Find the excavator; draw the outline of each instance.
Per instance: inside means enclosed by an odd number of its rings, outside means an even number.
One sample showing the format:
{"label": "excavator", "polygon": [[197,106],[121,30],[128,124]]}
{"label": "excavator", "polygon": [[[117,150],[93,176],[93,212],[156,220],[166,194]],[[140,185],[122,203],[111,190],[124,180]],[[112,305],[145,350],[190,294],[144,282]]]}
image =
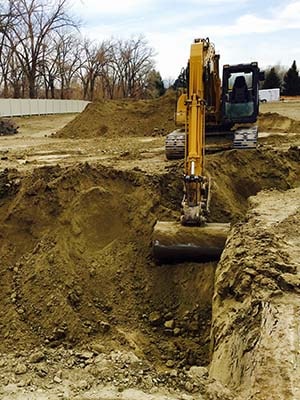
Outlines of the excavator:
{"label": "excavator", "polygon": [[[179,158],[180,152],[184,151],[184,161],[183,196],[180,222],[174,221],[158,221],[154,227],[153,236],[153,253],[155,260],[159,263],[169,263],[192,260],[203,262],[218,259],[223,251],[229,230],[229,224],[219,223],[208,223],[211,183],[209,178],[205,174],[205,137],[207,131],[218,129],[221,133],[232,128],[236,123],[243,124],[255,122],[258,114],[258,83],[261,77],[257,63],[224,66],[222,95],[219,76],[219,57],[215,52],[213,44],[207,39],[196,39],[192,45],[187,70],[187,90],[179,98],[177,104],[177,121],[184,124],[183,139],[174,138],[169,150],[169,158]],[[254,139],[250,137],[258,129],[254,127],[237,128],[237,135],[242,135],[241,146],[248,146]],[[176,135],[182,135],[180,131]]]}
{"label": "excavator", "polygon": [[[257,120],[259,112],[259,81],[264,80],[264,72],[260,71],[257,61],[246,64],[230,65],[224,65],[223,69],[222,88],[219,73],[219,62],[220,56],[216,54],[213,44],[207,39],[197,39],[206,46],[205,54],[206,60],[202,60],[203,64],[203,77],[198,78],[202,79],[203,89],[203,100],[205,103],[205,136],[222,137],[230,138],[234,148],[247,149],[256,147],[257,141],[257,126],[253,125]],[[167,135],[165,143],[166,155],[167,159],[175,159],[184,158],[186,139],[185,134],[188,114],[187,109],[187,100],[190,95],[189,90],[189,83],[191,75],[191,64],[189,60],[187,68],[182,71],[178,80],[177,91],[179,93],[175,115],[175,123],[178,128],[174,131]],[[199,69],[196,73],[200,73]]]}

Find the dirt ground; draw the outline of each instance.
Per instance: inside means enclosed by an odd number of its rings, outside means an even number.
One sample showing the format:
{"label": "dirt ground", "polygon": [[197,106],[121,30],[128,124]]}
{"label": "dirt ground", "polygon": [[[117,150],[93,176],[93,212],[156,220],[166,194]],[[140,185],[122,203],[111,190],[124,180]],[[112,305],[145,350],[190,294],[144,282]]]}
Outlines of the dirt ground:
{"label": "dirt ground", "polygon": [[[0,252],[1,256],[0,341],[0,399],[7,399],[183,399],[298,399],[297,375],[298,371],[299,335],[297,321],[299,310],[299,246],[300,126],[300,102],[265,104],[261,107],[259,145],[255,150],[229,150],[207,155],[207,173],[212,179],[211,222],[231,222],[232,228],[220,262],[203,264],[191,263],[157,266],[152,258],[151,245],[153,226],[157,220],[175,220],[179,217],[182,192],[182,162],[164,160],[164,134],[173,128],[174,97],[168,97],[150,102],[122,102],[92,105],[82,115],[50,116],[17,119],[19,134],[0,138]],[[278,386],[270,393],[275,378]]]}
{"label": "dirt ground", "polygon": [[297,100],[288,100],[277,102],[265,103],[261,103],[260,106],[260,112],[264,114],[270,112],[277,113],[281,115],[295,120],[300,121],[299,108],[300,98],[297,98]]}

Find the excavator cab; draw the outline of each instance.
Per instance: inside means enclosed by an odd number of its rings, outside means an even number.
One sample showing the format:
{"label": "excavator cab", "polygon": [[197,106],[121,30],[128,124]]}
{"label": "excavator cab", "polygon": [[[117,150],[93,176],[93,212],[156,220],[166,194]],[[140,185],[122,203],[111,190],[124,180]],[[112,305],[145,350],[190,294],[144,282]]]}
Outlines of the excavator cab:
{"label": "excavator cab", "polygon": [[259,81],[264,79],[263,74],[259,69],[257,62],[253,62],[249,64],[224,65],[223,69],[222,92],[222,109],[223,123],[228,124],[244,124],[256,122],[259,110],[259,93],[258,89],[259,85]]}

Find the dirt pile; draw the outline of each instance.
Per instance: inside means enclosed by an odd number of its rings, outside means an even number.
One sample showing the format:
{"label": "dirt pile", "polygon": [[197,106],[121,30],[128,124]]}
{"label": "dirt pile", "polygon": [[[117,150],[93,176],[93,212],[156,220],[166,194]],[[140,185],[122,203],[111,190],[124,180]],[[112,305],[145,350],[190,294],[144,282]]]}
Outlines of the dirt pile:
{"label": "dirt pile", "polygon": [[265,132],[274,132],[295,133],[300,133],[300,121],[295,120],[286,116],[281,115],[276,112],[267,112],[260,115],[258,120],[259,130]]}
{"label": "dirt pile", "polygon": [[102,136],[147,136],[165,134],[174,129],[174,116],[176,100],[175,97],[175,92],[171,91],[159,98],[150,100],[113,100],[97,101],[88,105],[86,109],[56,134],[57,137],[68,138],[72,137],[81,139]]}
{"label": "dirt pile", "polygon": [[0,136],[4,136],[17,134],[18,132],[18,128],[17,124],[13,120],[6,118],[0,118]]}
{"label": "dirt pile", "polygon": [[211,221],[220,222],[235,222],[244,218],[248,207],[248,198],[256,194],[261,190],[275,188],[282,190],[286,190],[300,184],[300,172],[299,161],[300,153],[298,148],[291,148],[286,152],[262,148],[248,151],[233,150],[224,152],[207,157],[207,169],[212,180],[211,217]]}

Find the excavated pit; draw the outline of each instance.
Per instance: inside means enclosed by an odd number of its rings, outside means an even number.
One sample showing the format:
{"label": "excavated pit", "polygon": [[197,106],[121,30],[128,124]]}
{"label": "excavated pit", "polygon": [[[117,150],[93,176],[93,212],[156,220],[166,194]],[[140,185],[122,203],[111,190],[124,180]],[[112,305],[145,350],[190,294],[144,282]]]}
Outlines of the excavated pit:
{"label": "excavated pit", "polygon": [[[92,346],[100,342],[106,351],[113,349],[133,349],[136,354],[159,366],[181,367],[196,365],[209,365],[212,356],[211,334],[212,304],[216,263],[201,264],[193,263],[156,266],[151,255],[151,233],[157,219],[176,219],[179,215],[179,207],[182,193],[181,166],[171,162],[166,172],[160,175],[146,174],[141,171],[120,171],[99,165],[82,164],[69,167],[46,167],[22,174],[14,169],[1,173],[0,181],[1,261],[0,336],[0,351],[22,349],[35,345],[74,347],[79,344]],[[277,189],[284,191],[300,184],[299,150],[291,149],[287,152],[260,149],[247,151],[230,151],[208,156],[207,169],[214,182],[211,209],[211,222],[236,222],[245,218],[249,197],[264,189]]]}

